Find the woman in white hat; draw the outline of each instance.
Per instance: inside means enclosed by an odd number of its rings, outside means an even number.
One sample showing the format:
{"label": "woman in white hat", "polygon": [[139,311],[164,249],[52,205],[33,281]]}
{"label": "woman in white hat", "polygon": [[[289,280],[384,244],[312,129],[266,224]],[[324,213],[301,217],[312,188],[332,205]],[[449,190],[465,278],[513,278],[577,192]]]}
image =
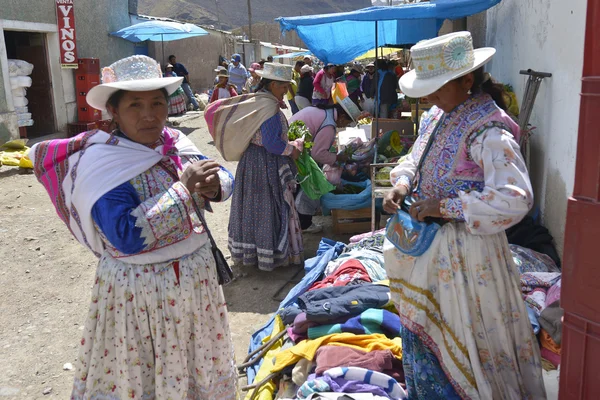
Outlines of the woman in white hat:
{"label": "woman in white hat", "polygon": [[409,210],[412,217],[421,221],[436,220],[442,225],[428,249],[420,257],[412,257],[398,250],[387,239],[384,245],[385,262],[394,301],[402,320],[403,360],[409,399],[545,399],[539,350],[520,291],[519,272],[513,261],[504,230],[520,222],[533,205],[533,193],[528,173],[515,137],[519,135],[518,125],[506,114],[501,85],[495,84],[483,71],[483,66],[496,53],[494,48],[473,49],[469,32],[458,32],[419,43],[410,50],[416,69],[404,75],[399,82],[403,93],[414,98],[426,97],[434,106],[422,119],[419,136],[410,154],[390,173],[394,189],[384,200],[384,209],[394,214],[408,197],[415,200]]}
{"label": "woman in white hat", "polygon": [[205,112],[205,118],[218,150],[227,161],[239,161],[229,220],[229,249],[235,265],[257,266],[261,270],[268,271],[291,264],[299,265],[303,264],[303,247],[299,221],[294,202],[296,168],[293,160],[299,156],[302,148],[302,142],[288,142],[288,123],[285,116],[280,110],[280,104],[288,90],[292,76],[292,66],[275,63],[264,63],[264,69],[255,72],[262,78],[257,92],[253,94],[244,94],[235,98],[220,100],[210,105]]}
{"label": "woman in white hat", "polygon": [[181,85],[182,77],[163,78],[158,63],[147,56],[133,56],[118,61],[102,71],[103,84],[93,88],[87,95],[87,102],[97,109],[108,110],[117,126],[115,132],[90,131],[69,139],[45,141],[34,146],[31,152],[37,178],[46,187],[59,215],[76,238],[99,258],[90,309],[83,333],[72,399],[110,398],[115,399],[145,398],[168,399],[236,399],[236,375],[226,307],[220,283],[229,281],[232,276],[225,264],[215,262],[210,236],[203,215],[213,201],[226,201],[233,191],[233,176],[216,162],[206,159],[183,133],[165,127],[168,110],[167,97]]}

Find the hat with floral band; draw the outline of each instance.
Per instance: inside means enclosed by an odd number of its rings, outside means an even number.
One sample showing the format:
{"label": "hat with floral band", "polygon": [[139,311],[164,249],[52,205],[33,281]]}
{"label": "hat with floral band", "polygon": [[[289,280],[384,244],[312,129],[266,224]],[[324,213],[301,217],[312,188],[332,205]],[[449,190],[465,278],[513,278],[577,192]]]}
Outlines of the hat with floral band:
{"label": "hat with floral band", "polygon": [[447,83],[478,69],[490,60],[497,50],[493,48],[486,48],[474,49],[470,32],[456,32],[420,42],[411,48],[411,57],[415,68],[401,77],[399,81],[400,88],[405,95],[414,98],[424,97],[436,91]]}
{"label": "hat with floral band", "polygon": [[184,77],[169,77],[163,78],[161,69],[158,63],[153,59],[149,57],[141,55],[135,55],[117,61],[109,66],[102,69],[102,84],[96,86],[91,89],[86,96],[86,100],[89,105],[99,110],[106,110],[106,104],[109,98],[116,92],[120,90],[131,91],[149,91],[161,89],[166,89],[168,96],[175,92],[180,86]]}
{"label": "hat with floral band", "polygon": [[290,83],[295,82],[293,79],[293,68],[291,65],[287,65],[278,63],[265,63],[263,69],[255,71],[255,73],[265,79],[277,81],[289,82]]}

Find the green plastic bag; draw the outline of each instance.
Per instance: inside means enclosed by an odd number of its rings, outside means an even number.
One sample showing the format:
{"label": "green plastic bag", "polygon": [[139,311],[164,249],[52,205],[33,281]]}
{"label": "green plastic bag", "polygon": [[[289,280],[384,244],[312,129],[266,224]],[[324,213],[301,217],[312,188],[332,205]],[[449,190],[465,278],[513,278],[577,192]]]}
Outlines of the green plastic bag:
{"label": "green plastic bag", "polygon": [[298,172],[297,180],[303,190],[310,199],[314,200],[318,200],[321,196],[334,190],[335,186],[328,182],[324,174],[307,150],[305,149],[296,161]]}

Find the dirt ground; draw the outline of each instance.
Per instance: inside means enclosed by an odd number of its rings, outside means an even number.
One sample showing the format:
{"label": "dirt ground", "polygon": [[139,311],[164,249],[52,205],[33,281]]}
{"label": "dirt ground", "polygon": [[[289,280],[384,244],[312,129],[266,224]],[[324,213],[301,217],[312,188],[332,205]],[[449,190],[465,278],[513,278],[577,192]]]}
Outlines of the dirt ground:
{"label": "dirt ground", "polygon": [[[66,227],[58,217],[47,194],[32,174],[21,174],[18,168],[0,167],[0,398],[15,399],[38,399],[51,397],[64,399],[69,397],[79,348],[78,344],[88,308],[97,260],[94,255],[73,239]],[[239,278],[225,288],[230,315],[230,323],[238,363],[245,358],[251,334],[264,324],[280,303],[272,299],[278,288],[286,283],[297,270],[289,268],[267,273],[252,269],[237,271]],[[204,154],[222,161],[212,142],[203,118],[183,122],[178,128],[188,135]],[[219,246],[227,256],[227,231],[230,203],[214,204],[214,213],[207,216],[207,220]],[[321,235],[342,241],[348,238],[332,235],[330,217],[316,217],[316,222],[324,224],[325,229],[322,234],[305,236],[305,258],[314,257]],[[223,162],[231,171],[235,171],[236,163]],[[293,285],[288,285],[279,297],[284,296]]]}

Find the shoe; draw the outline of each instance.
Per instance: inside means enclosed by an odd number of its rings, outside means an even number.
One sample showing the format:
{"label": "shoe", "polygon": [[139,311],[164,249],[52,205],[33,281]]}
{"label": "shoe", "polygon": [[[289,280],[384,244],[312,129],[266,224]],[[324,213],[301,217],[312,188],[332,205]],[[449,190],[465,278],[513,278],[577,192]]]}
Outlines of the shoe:
{"label": "shoe", "polygon": [[323,231],[323,229],[322,225],[315,224],[313,223],[310,227],[304,230],[303,229],[303,233],[310,234],[318,233]]}
{"label": "shoe", "polygon": [[197,107],[192,110],[194,111],[200,111],[200,109],[201,108]]}

